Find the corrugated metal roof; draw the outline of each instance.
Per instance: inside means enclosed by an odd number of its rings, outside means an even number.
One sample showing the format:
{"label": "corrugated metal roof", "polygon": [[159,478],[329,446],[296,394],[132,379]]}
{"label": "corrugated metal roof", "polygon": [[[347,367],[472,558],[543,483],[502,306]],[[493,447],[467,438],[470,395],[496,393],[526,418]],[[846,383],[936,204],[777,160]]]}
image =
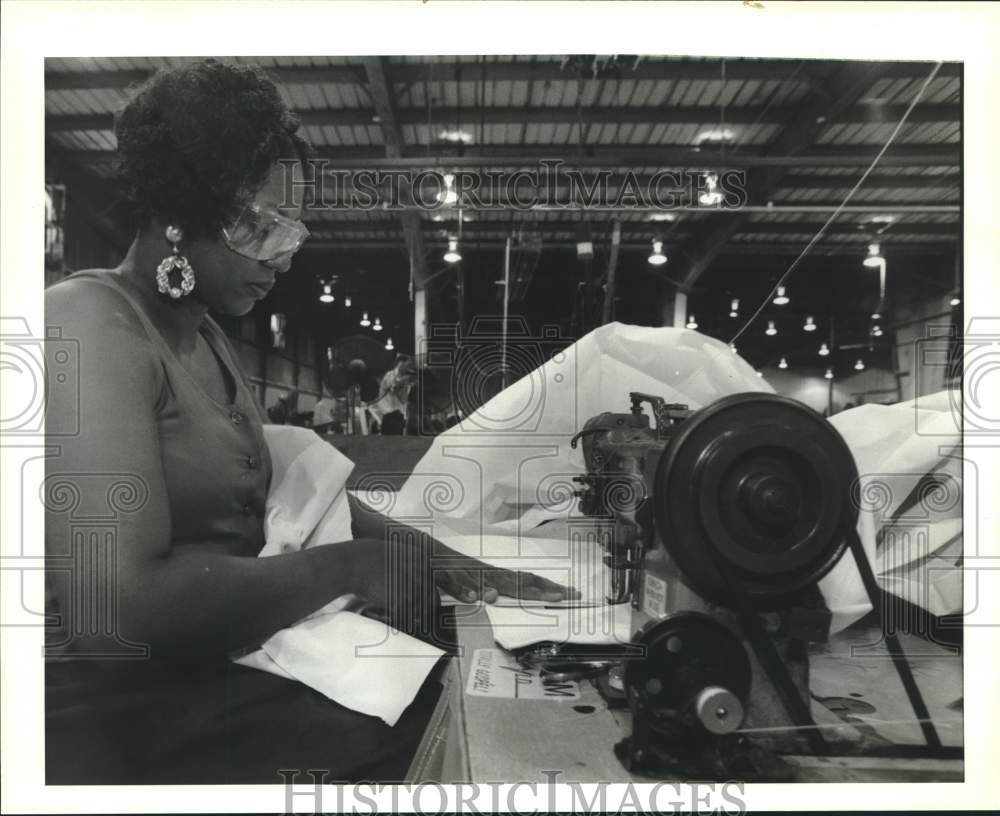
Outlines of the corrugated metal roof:
{"label": "corrugated metal roof", "polygon": [[[405,148],[411,157],[441,150],[472,155],[495,148],[531,155],[541,149],[563,148],[569,161],[583,150],[609,154],[618,149],[691,150],[722,123],[733,133],[725,152],[738,167],[742,156],[768,151],[784,133],[789,118],[824,97],[823,83],[842,63],[744,59],[630,57],[612,65],[600,57],[595,78],[591,61],[557,55],[397,56],[385,58]],[[99,177],[110,176],[110,165],[103,159],[115,149],[110,116],[127,102],[130,84],[156,68],[190,62],[192,58],[54,58],[46,60],[46,75],[57,80],[44,94],[50,142]],[[304,134],[323,155],[336,158],[338,149],[384,154],[383,123],[378,123],[361,56],[236,57],[270,70],[287,105],[308,116]],[[874,81],[837,120],[823,123],[812,148],[873,154],[894,131],[900,110],[912,100],[932,67],[928,64],[886,64],[893,68]],[[960,179],[958,164],[941,162],[879,167],[856,194],[852,202],[894,206],[957,202]],[[952,66],[930,83],[913,119],[896,136],[899,146],[923,150],[960,143],[960,80]],[[780,187],[771,196],[780,204],[825,204],[840,200],[864,170],[864,166],[819,166],[782,167]],[[751,213],[733,240],[807,240],[822,221],[815,213]],[[633,235],[687,234],[710,214],[685,211],[672,223],[647,223],[644,212],[588,213],[587,219],[603,230],[614,215],[630,226]],[[377,236],[399,235],[398,222],[382,213],[312,214],[316,222],[373,223]],[[891,226],[894,241],[905,235],[904,226],[941,224],[944,236],[953,235],[957,217],[953,214],[908,212]],[[516,222],[540,224],[547,234],[570,234],[565,213],[516,213]],[[508,212],[476,212],[473,222],[497,229],[513,220]],[[442,143],[441,132],[459,127],[472,138],[465,147]],[[752,224],[801,223],[800,231],[752,233]],[[851,213],[838,217],[838,224],[869,226],[870,215]],[[644,162],[632,169],[639,175],[655,173],[660,167]],[[355,233],[338,230],[338,240]],[[914,237],[927,241],[927,229]]]}

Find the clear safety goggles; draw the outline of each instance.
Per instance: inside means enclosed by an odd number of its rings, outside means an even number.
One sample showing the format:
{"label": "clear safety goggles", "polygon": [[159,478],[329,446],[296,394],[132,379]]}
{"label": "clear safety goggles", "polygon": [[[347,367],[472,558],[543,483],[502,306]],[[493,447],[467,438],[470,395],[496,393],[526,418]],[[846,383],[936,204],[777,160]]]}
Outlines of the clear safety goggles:
{"label": "clear safety goggles", "polygon": [[282,215],[272,208],[263,208],[255,201],[245,207],[231,227],[222,230],[227,247],[238,254],[254,260],[266,262],[297,251],[309,235],[309,231],[302,222]]}

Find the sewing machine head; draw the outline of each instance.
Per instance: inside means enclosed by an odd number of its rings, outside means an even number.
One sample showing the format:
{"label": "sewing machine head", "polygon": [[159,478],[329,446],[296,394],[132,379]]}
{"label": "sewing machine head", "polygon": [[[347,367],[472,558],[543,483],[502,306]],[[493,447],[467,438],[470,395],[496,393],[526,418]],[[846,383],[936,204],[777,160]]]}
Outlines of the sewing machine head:
{"label": "sewing machine head", "polygon": [[[817,749],[821,741],[809,728],[808,665],[804,643],[825,639],[830,616],[815,585],[845,553],[847,529],[853,529],[857,511],[848,499],[857,475],[852,456],[836,430],[818,414],[793,400],[765,393],[734,394],[695,412],[647,394],[632,393],[630,413],[605,413],[590,419],[572,443],[582,442],[587,472],[578,478],[581,512],[605,520],[611,529],[605,561],[610,571],[609,602],[632,604],[632,647],[643,655],[621,661],[617,681],[633,712],[634,734],[617,746],[620,758],[629,770],[732,774],[761,765],[759,748]],[[643,411],[642,403],[651,404],[655,425]]]}

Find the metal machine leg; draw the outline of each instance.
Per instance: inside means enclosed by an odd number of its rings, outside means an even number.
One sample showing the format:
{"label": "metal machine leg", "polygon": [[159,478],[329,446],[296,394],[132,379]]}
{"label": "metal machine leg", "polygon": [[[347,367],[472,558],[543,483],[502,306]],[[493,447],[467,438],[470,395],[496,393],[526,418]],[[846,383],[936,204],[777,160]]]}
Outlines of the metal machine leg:
{"label": "metal machine leg", "polygon": [[940,738],[930,718],[929,712],[911,670],[898,638],[894,633],[886,630],[881,605],[881,593],[856,528],[852,526],[845,533],[871,604],[879,618],[880,628],[885,639],[892,660],[922,730],[927,745],[936,748],[942,747]]}

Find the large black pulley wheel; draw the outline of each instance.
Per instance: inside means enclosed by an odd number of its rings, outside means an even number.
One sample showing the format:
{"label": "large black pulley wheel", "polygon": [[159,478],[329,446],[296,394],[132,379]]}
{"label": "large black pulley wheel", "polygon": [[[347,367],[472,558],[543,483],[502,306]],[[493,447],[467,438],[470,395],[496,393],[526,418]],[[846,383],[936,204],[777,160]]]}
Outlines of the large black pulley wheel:
{"label": "large black pulley wheel", "polygon": [[750,606],[762,610],[780,607],[794,594],[819,580],[836,564],[847,546],[842,530],[856,523],[857,509],[847,498],[858,476],[854,460],[842,437],[823,417],[799,402],[771,394],[748,393],[728,396],[696,412],[682,424],[658,463],[652,498],[657,531],[687,581],[701,596],[720,605],[732,607]]}
{"label": "large black pulley wheel", "polygon": [[741,641],[725,626],[706,614],[694,612],[679,612],[647,624],[633,639],[633,645],[644,649],[643,659],[625,661],[624,685],[633,711],[654,731],[676,736],[675,730],[684,718],[697,718],[711,733],[729,733],[741,724],[748,703],[752,676],[751,665]]}

